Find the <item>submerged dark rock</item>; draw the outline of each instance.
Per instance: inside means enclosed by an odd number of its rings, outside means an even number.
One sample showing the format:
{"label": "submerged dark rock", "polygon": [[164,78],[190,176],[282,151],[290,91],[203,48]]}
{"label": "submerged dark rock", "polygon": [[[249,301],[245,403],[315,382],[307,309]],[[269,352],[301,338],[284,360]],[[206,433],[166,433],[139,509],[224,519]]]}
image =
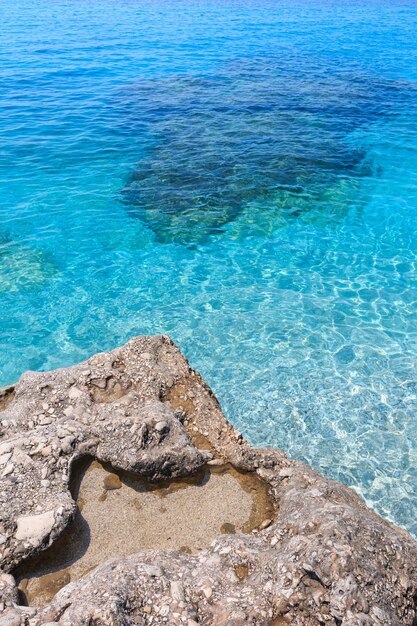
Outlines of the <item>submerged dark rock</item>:
{"label": "submerged dark rock", "polygon": [[[3,432],[0,442],[0,612],[0,626],[12,624],[35,626],[52,623],[64,626],[176,624],[224,626],[290,624],[298,626],[414,626],[416,618],[417,579],[417,544],[407,533],[374,514],[351,489],[326,479],[301,462],[291,461],[280,450],[252,448],[227,421],[209,388],[167,337],[138,337],[114,352],[99,354],[80,365],[47,373],[26,373],[14,388],[14,394],[0,414]],[[71,522],[76,508],[69,489],[71,468],[76,459],[89,455],[118,469],[133,471],[158,483],[162,478],[191,476],[208,462],[212,467],[228,463],[267,482],[275,505],[272,519],[264,520],[252,534],[232,533],[229,525],[206,549],[196,552],[156,549],[105,562],[78,581],[70,581],[44,609],[20,606],[13,573],[25,558],[42,553]]]}
{"label": "submerged dark rock", "polygon": [[142,220],[154,233],[159,242],[190,244],[201,242],[208,236],[220,232],[244,212],[249,223],[254,222],[259,230],[275,229],[284,220],[311,215],[311,219],[339,220],[355,202],[359,180],[371,172],[366,151],[349,139],[351,133],[362,126],[371,124],[383,114],[389,114],[404,92],[399,83],[390,83],[339,68],[323,73],[320,68],[303,60],[303,71],[300,75],[293,66],[287,67],[282,59],[265,58],[261,59],[243,59],[225,64],[219,73],[210,77],[180,77],[158,78],[140,83],[123,94],[124,115],[137,123],[143,134],[151,135],[142,157],[121,194],[129,214]]}

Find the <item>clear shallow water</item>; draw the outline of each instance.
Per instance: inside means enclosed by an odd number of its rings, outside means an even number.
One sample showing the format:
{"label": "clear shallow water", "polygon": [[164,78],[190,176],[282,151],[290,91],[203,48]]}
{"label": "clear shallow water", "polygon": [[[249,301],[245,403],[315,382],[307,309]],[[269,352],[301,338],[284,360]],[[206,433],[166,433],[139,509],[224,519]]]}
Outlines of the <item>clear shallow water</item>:
{"label": "clear shallow water", "polygon": [[0,42],[0,385],[15,381],[25,369],[48,369],[71,364],[142,333],[168,332],[212,386],[231,420],[257,445],[275,445],[321,469],[328,475],[355,487],[377,510],[416,534],[417,484],[417,272],[417,6],[410,2],[243,1],[161,2],[59,1],[55,3],[20,1],[13,6],[0,0],[1,29]]}

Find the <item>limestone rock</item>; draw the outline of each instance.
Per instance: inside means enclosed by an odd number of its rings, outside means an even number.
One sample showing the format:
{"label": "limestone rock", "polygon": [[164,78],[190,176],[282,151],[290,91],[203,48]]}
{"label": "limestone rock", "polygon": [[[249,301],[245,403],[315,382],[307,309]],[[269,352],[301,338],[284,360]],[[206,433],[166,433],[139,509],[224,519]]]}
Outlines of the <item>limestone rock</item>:
{"label": "limestone rock", "polygon": [[[0,392],[1,434],[0,445],[0,624],[79,626],[110,626],[180,624],[212,626],[284,626],[416,626],[417,544],[408,534],[374,514],[351,489],[326,479],[304,464],[290,460],[277,449],[253,449],[225,418],[215,397],[168,337],[137,337],[121,348],[95,356],[80,365],[47,373],[25,373],[16,385]],[[277,513],[253,534],[222,534],[207,549],[191,554],[179,551],[153,550],[105,562],[82,579],[68,583],[43,610],[19,606],[14,579],[10,574],[25,558],[43,550],[58,537],[73,518],[75,505],[68,487],[73,461],[86,455],[158,481],[163,478],[190,475],[207,462],[212,465],[230,463],[239,469],[256,473],[269,484]]]}
{"label": "limestone rock", "polygon": [[54,511],[48,511],[38,515],[32,515],[19,517],[16,522],[17,526],[15,534],[15,539],[24,542],[28,542],[35,548],[41,545],[41,544],[49,535],[55,523]]}

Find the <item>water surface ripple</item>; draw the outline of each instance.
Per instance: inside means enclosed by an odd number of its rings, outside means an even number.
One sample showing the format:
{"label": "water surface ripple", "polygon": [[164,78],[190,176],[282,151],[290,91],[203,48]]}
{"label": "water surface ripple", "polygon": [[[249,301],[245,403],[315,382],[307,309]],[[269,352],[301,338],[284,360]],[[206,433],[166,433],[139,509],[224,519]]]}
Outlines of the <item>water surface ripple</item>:
{"label": "water surface ripple", "polygon": [[374,508],[417,535],[417,306],[417,5],[403,0],[331,2],[327,0],[208,0],[192,3],[185,0],[91,0],[0,2],[1,27],[0,52],[0,385],[14,382],[25,369],[43,370],[68,365],[143,333],[169,333],[212,386],[233,423],[256,445],[276,445],[358,490]]}

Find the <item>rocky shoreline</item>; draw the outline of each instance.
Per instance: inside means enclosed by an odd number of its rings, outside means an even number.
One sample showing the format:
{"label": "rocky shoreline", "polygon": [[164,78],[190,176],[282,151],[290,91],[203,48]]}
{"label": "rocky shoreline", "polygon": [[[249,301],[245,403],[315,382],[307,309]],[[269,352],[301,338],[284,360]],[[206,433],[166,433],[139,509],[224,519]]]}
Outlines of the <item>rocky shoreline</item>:
{"label": "rocky shoreline", "polygon": [[[407,533],[379,517],[350,489],[327,479],[300,462],[292,461],[277,449],[253,449],[226,420],[214,395],[167,336],[135,338],[121,348],[97,355],[79,365],[46,373],[27,372],[16,385],[0,392],[0,626],[93,626],[174,625],[239,626],[247,624],[266,626],[291,624],[297,626],[415,626],[417,622],[417,544]],[[204,467],[228,465],[266,480],[275,510],[274,515],[249,533],[219,534],[206,549],[188,553],[173,549],[153,549],[106,561],[79,580],[70,580],[44,608],[22,606],[14,575],[17,567],[55,542],[74,519],[77,509],[69,488],[73,463],[86,456],[153,481],[191,476]]]}

